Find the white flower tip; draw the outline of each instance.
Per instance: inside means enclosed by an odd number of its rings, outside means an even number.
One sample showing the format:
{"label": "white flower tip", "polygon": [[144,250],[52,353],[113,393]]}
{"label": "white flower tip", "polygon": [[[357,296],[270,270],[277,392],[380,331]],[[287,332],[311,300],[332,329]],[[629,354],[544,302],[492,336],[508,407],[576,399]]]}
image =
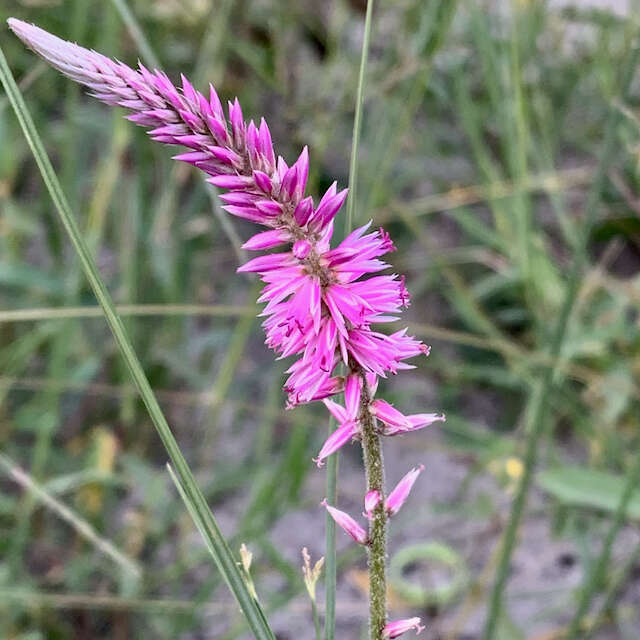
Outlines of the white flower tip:
{"label": "white flower tip", "polygon": [[7,20],[7,23],[10,29],[15,32],[21,30],[26,27],[28,28],[29,24],[23,21],[13,17],[9,17]]}
{"label": "white flower tip", "polygon": [[323,459],[318,457],[319,458],[312,458],[312,460],[316,465],[318,468],[322,468],[324,465]]}

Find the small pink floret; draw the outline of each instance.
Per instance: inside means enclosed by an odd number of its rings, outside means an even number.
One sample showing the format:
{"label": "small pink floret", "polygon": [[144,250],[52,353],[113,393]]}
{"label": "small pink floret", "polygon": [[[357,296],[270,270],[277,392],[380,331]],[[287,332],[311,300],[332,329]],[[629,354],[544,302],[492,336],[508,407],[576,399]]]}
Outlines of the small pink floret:
{"label": "small pink floret", "polygon": [[371,490],[365,495],[364,504],[365,511],[364,514],[368,519],[371,519],[373,515],[373,512],[380,503],[381,501],[381,493],[377,490]]}
{"label": "small pink floret", "polygon": [[412,618],[400,620],[388,623],[385,627],[383,634],[384,638],[392,639],[400,636],[410,630],[415,629],[417,636],[425,627],[420,624],[421,620],[418,616]]}
{"label": "small pink floret", "polygon": [[405,502],[419,474],[424,470],[424,466],[420,465],[419,467],[414,468],[403,477],[402,479],[389,495],[385,503],[385,507],[389,515],[391,516],[396,514]]}
{"label": "small pink floret", "polygon": [[360,525],[350,516],[346,513],[328,505],[325,498],[321,503],[327,510],[336,523],[356,542],[363,545],[367,544],[368,540],[368,535],[365,529]]}

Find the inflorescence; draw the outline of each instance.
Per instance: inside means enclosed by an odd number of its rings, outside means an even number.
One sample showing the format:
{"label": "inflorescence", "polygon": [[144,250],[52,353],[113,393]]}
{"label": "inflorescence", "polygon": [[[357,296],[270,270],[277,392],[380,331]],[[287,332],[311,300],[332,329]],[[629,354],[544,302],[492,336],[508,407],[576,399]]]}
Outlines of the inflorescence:
{"label": "inflorescence", "polygon": [[[226,192],[220,196],[228,213],[266,227],[243,244],[245,250],[262,251],[285,245],[287,250],[255,257],[237,270],[259,274],[265,286],[258,301],[266,304],[263,311],[266,342],[281,358],[294,357],[284,388],[288,394],[288,407],[321,399],[340,425],[322,447],[315,461],[320,466],[326,458],[348,442],[362,437],[363,424],[373,424],[379,436],[393,436],[420,429],[445,418],[435,413],[405,415],[382,399],[374,399],[379,379],[412,367],[406,360],[429,353],[429,348],[402,330],[387,335],[376,329],[377,325],[394,321],[410,300],[403,278],[395,274],[376,275],[390,266],[379,258],[395,249],[385,229],[370,230],[370,223],[353,231],[333,249],[331,245],[335,217],[348,193],[332,184],[317,204],[305,193],[309,169],[309,156],[306,146],[291,167],[274,152],[270,132],[265,120],[245,122],[238,99],[228,103],[228,118],[214,88],[210,85],[208,98],[194,88],[183,75],[179,90],[161,70],[150,71],[140,63],[137,70],[96,52],[58,38],[33,25],[11,18],[8,25],[21,40],[66,76],[88,87],[97,99],[129,110],[128,120],[147,128],[153,140],[188,148],[174,159],[191,164],[208,175],[207,181]],[[371,520],[378,509],[385,519],[398,511],[423,467],[411,470],[385,499],[383,486],[369,491],[365,497],[365,517]],[[347,514],[323,502],[333,518],[358,544],[370,544],[369,533]],[[392,639],[411,629],[422,630],[419,617],[385,624],[383,636]],[[345,399],[344,407],[329,398],[343,392]],[[342,362],[346,375],[337,373]]]}

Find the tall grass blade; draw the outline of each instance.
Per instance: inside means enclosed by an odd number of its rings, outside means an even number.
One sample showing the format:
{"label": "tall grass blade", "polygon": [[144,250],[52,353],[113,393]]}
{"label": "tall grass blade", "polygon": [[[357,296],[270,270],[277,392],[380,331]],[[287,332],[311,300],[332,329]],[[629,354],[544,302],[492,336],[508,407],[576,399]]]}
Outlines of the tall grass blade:
{"label": "tall grass blade", "polygon": [[[368,0],[367,5],[358,82],[352,140],[349,177],[349,191],[346,214],[345,227],[345,236],[349,233],[353,226],[356,198],[356,191],[358,168],[358,155],[360,135],[362,126],[362,119],[365,73],[367,64],[372,22],[373,0]],[[336,530],[335,521],[327,513],[326,520],[325,577],[325,640],[334,640],[335,634],[337,572],[336,567]],[[337,500],[337,487],[338,453],[336,452],[327,460],[326,475],[326,500],[329,505],[335,505]],[[337,427],[332,417],[329,422],[329,435]]]}
{"label": "tall grass blade", "polygon": [[[326,538],[325,551],[325,640],[334,640],[335,636],[337,567],[336,548],[336,523],[328,513],[325,519],[325,534]],[[338,454],[337,452],[328,458],[326,468],[326,500],[328,504],[333,505],[337,504],[337,488]],[[337,426],[332,416],[329,421],[328,431],[330,436]]]}
{"label": "tall grass blade", "polygon": [[144,62],[153,68],[160,69],[161,67],[159,60],[137,21],[135,17],[124,0],[111,0],[114,7],[120,16],[136,45]]}
{"label": "tall grass blade", "polygon": [[[256,316],[259,312],[258,308],[250,306],[217,305],[179,304],[141,304],[137,305],[116,305],[116,311],[121,316],[134,316],[138,317],[159,316],[200,316],[223,317],[235,317]],[[50,307],[26,309],[0,310],[0,323],[40,321],[57,319],[92,318],[103,317],[102,307],[96,306],[83,305],[78,307]]]}
{"label": "tall grass blade", "polygon": [[367,5],[363,38],[359,73],[353,129],[349,176],[349,190],[346,213],[345,228],[347,233],[352,229],[354,221],[357,196],[358,168],[358,160],[360,136],[362,127],[362,121],[365,75],[367,65],[372,23],[373,0],[368,0]]}
{"label": "tall grass blade", "polygon": [[[511,509],[501,548],[496,577],[490,598],[488,615],[483,638],[487,640],[494,640],[501,610],[502,598],[518,531],[537,459],[538,445],[545,421],[549,397],[556,375],[559,357],[566,334],[569,319],[575,301],[582,272],[586,262],[589,236],[597,215],[601,195],[606,179],[606,173],[616,150],[616,130],[620,115],[620,109],[612,107],[605,126],[604,141],[596,172],[585,207],[585,217],[576,239],[574,259],[570,270],[565,297],[553,335],[549,352],[555,364],[543,372],[539,388],[533,391],[530,407],[524,463],[524,470]],[[629,90],[640,56],[640,42],[635,33],[630,52],[621,74],[619,93],[624,102],[628,98]]]}
{"label": "tall grass blade", "polygon": [[42,175],[44,181],[66,231],[76,251],[88,280],[103,310],[104,315],[155,427],[163,443],[190,504],[190,512],[197,513],[206,526],[203,532],[218,567],[239,604],[255,637],[259,640],[273,640],[274,636],[268,625],[260,608],[248,591],[233,557],[226,544],[186,461],[167,423],[113,303],[71,211],[51,163],[8,65],[2,48],[0,48],[0,78]]}

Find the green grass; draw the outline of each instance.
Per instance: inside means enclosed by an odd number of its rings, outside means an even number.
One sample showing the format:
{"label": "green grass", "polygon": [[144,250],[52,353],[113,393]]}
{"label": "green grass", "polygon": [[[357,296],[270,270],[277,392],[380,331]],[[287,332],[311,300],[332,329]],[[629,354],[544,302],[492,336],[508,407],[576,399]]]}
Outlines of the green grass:
{"label": "green grass", "polygon": [[[512,2],[498,13],[472,3],[443,0],[375,3],[365,92],[358,92],[365,3],[339,1],[325,5],[288,1],[199,3],[72,0],[38,6],[11,0],[0,7],[0,20],[13,14],[130,63],[157,58],[172,78],[184,71],[202,89],[211,79],[225,98],[239,97],[247,117],[267,117],[279,152],[291,160],[305,143],[310,147],[314,196],[336,179],[345,187],[357,161],[357,185],[349,204],[354,224],[386,224],[399,249],[390,259],[414,296],[408,315],[412,330],[432,345],[432,356],[384,386],[385,396],[403,409],[447,412],[442,428],[388,444],[389,482],[423,459],[432,461],[391,531],[391,557],[407,544],[436,539],[461,554],[472,572],[463,594],[441,604],[432,623],[446,639],[493,605],[488,637],[516,638],[546,632],[589,634],[622,634],[635,623],[625,592],[638,551],[626,507],[638,468],[639,246],[637,161],[640,142],[637,87],[624,98],[619,80],[632,46],[634,23],[606,11],[549,8],[545,3]],[[166,456],[62,226],[5,94],[0,101],[0,443],[3,459],[0,501],[0,637],[73,637],[83,628],[92,637],[247,637],[247,629],[165,469]],[[234,274],[249,226],[226,217],[194,171],[170,162],[170,153],[45,66],[2,26],[0,43],[82,234],[86,260],[94,261],[151,388],[234,554],[243,541],[254,553],[253,577],[267,616],[282,634],[285,618],[297,629],[311,628],[311,609],[302,587],[300,546],[324,554],[323,478],[310,461],[326,434],[326,415],[318,406],[283,411],[282,370],[263,346],[252,281]],[[530,558],[532,526],[541,522],[549,543],[569,547],[585,580],[575,588],[563,577],[549,599],[549,583],[531,583],[526,598],[517,587],[520,557]],[[363,567],[362,553],[347,547],[338,531],[336,637],[357,637],[366,599],[349,571]],[[340,501],[357,513],[362,485],[355,447],[340,457]],[[605,493],[601,478],[616,478],[612,494],[580,496],[566,467],[577,467]],[[352,155],[355,107],[361,99],[359,145]],[[191,511],[201,527],[206,527],[206,510]],[[18,467],[26,473],[20,485],[9,474]],[[470,546],[466,530],[483,532]],[[428,580],[428,566],[417,565],[420,579]],[[611,113],[614,120],[607,137],[603,123]],[[590,604],[602,593],[604,609]]]}

